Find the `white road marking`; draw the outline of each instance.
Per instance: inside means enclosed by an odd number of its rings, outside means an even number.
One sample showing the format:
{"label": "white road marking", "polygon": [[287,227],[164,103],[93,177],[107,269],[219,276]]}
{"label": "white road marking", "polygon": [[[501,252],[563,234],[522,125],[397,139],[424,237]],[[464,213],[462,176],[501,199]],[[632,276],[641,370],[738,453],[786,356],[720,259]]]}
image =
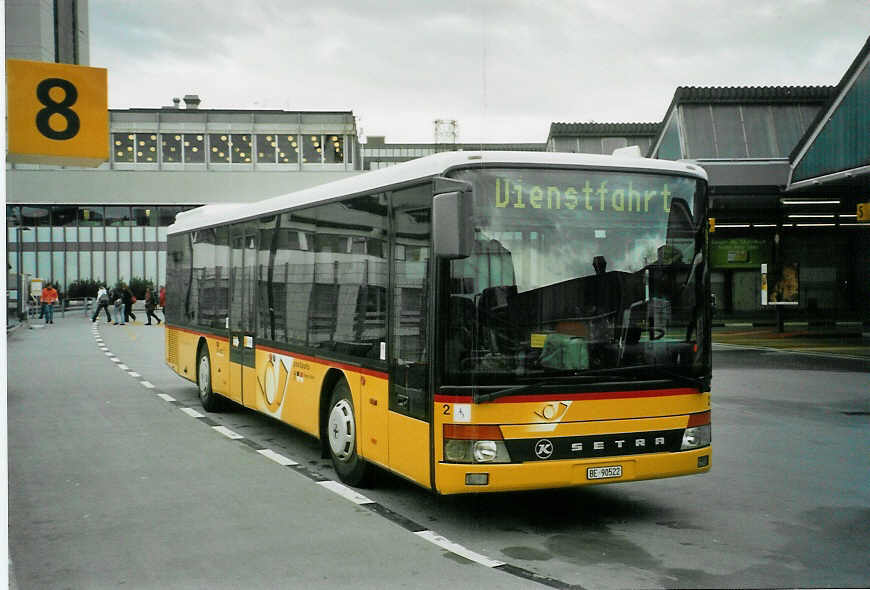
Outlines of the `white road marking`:
{"label": "white road marking", "polygon": [[104,354],[110,357],[114,355],[110,352],[105,352]]}
{"label": "white road marking", "polygon": [[135,378],[141,377],[142,376],[138,373],[133,371],[128,371],[128,375]]}
{"label": "white road marking", "polygon": [[177,401],[173,397],[167,394],[161,393],[156,395],[165,401],[170,402]]}
{"label": "white road marking", "polygon": [[118,364],[118,367],[123,370],[127,371],[129,368],[127,365],[123,364]]}
{"label": "white road marking", "polygon": [[505,565],[505,562],[494,560],[477,553],[447,539],[430,530],[416,532],[415,534],[455,554],[490,568]]}
{"label": "white road marking", "polygon": [[327,481],[316,482],[321,486],[345,498],[356,504],[361,505],[375,503],[370,499],[350,488],[338,482],[331,480],[325,480]]}
{"label": "white road marking", "polygon": [[121,360],[117,357],[110,357],[110,360],[115,363],[121,363]]}
{"label": "white road marking", "polygon": [[855,355],[809,351],[790,349],[781,349],[769,347],[723,343],[713,343],[713,349],[752,350],[768,353],[787,354],[794,354],[832,359],[839,358],[854,360],[867,360],[867,357]]}
{"label": "white road marking", "polygon": [[205,416],[204,415],[194,409],[185,407],[180,410],[189,416],[195,418],[202,418]]}
{"label": "white road marking", "polygon": [[142,380],[144,381],[140,381],[140,384],[147,388],[152,389],[156,388],[155,387],[153,384],[148,381]]}
{"label": "white road marking", "polygon": [[234,440],[243,439],[243,436],[235,432],[224,426],[214,426],[213,429],[227,437]]}
{"label": "white road marking", "polygon": [[272,449],[262,449],[257,451],[257,452],[275,462],[283,466],[294,466],[299,464],[297,462],[271,450]]}

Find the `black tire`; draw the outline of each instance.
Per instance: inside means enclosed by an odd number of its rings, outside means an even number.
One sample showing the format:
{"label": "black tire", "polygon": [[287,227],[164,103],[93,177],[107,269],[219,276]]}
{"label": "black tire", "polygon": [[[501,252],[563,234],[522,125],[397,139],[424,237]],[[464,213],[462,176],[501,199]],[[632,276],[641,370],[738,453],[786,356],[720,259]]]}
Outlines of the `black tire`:
{"label": "black tire", "polygon": [[213,392],[211,384],[211,372],[210,359],[207,346],[201,346],[198,353],[197,360],[197,381],[199,392],[199,396],[202,407],[209,412],[217,412],[222,410],[225,406],[223,398],[220,395]]}
{"label": "black tire", "polygon": [[325,432],[327,441],[327,447],[335,469],[341,481],[349,485],[360,487],[364,487],[370,484],[372,470],[370,465],[357,454],[356,439],[357,429],[351,392],[347,383],[344,379],[340,379],[333,389],[327,415]]}

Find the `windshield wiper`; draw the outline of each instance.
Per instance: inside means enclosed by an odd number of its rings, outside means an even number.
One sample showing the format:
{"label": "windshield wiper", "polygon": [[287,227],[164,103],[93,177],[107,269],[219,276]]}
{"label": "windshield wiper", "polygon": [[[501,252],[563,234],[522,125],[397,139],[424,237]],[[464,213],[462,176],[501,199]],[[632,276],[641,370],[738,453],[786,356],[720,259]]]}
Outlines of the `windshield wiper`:
{"label": "windshield wiper", "polygon": [[492,391],[476,392],[472,395],[475,403],[485,403],[502,397],[521,394],[536,390],[555,387],[564,388],[566,384],[571,385],[575,384],[595,382],[600,381],[596,375],[589,375],[585,373],[583,375],[559,376],[555,376],[542,380],[520,385],[503,388]]}
{"label": "windshield wiper", "polygon": [[706,379],[698,378],[678,373],[670,370],[659,365],[635,365],[590,371],[584,371],[583,375],[627,374],[644,371],[663,376],[668,378],[674,381],[703,391],[708,387]]}
{"label": "windshield wiper", "polygon": [[485,403],[505,396],[523,393],[540,387],[546,384],[546,382],[538,382],[500,389],[499,390],[483,392],[475,392],[473,395],[473,401],[476,403]]}

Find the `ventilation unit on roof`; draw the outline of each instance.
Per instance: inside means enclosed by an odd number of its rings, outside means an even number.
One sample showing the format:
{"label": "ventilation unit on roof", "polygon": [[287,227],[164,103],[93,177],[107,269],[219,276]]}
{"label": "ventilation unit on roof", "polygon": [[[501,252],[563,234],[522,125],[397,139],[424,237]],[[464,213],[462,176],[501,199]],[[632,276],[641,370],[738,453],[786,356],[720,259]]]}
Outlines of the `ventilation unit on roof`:
{"label": "ventilation unit on roof", "polygon": [[612,155],[615,156],[631,158],[642,158],[643,156],[640,147],[636,145],[624,147],[618,148],[613,150]]}

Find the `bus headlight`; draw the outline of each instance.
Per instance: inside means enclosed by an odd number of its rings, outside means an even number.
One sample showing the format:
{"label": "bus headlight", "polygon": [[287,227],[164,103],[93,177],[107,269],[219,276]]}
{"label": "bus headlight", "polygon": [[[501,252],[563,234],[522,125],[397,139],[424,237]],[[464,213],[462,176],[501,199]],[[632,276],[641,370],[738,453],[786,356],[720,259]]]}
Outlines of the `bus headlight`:
{"label": "bus headlight", "polygon": [[456,425],[444,425],[444,461],[455,463],[507,463],[511,461],[509,453],[505,444],[501,437],[500,429],[496,426]]}
{"label": "bus headlight", "polygon": [[687,428],[684,432],[681,446],[681,450],[687,450],[699,448],[711,445],[711,424]]}
{"label": "bus headlight", "polygon": [[497,455],[497,446],[495,441],[475,441],[472,448],[473,450],[472,454],[475,463],[492,462]]}

